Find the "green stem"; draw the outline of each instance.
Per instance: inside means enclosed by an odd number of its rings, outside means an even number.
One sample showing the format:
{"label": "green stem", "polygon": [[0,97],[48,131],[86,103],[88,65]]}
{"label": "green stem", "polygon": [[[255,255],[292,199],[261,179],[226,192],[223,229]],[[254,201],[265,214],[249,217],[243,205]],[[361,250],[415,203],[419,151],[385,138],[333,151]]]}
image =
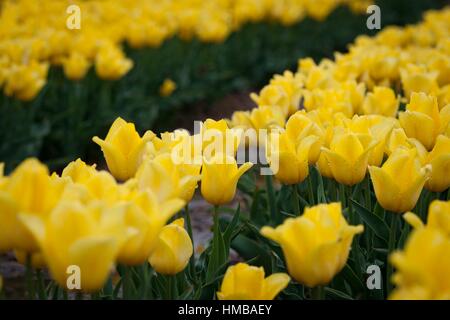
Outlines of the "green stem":
{"label": "green stem", "polygon": [[352,187],[353,186],[346,186],[346,200],[348,208],[349,216],[349,223],[353,225],[357,223],[357,221],[355,221],[355,218],[353,210],[352,201],[350,200],[352,197],[353,192]]}
{"label": "green stem", "polygon": [[31,253],[27,253],[26,258],[26,272],[25,277],[26,275],[26,280],[28,296],[29,299],[32,300],[35,298],[35,293],[33,279],[32,257]]}
{"label": "green stem", "polygon": [[365,207],[370,211],[372,211],[371,206],[371,185],[369,176],[367,176],[366,179],[366,183],[365,188],[366,186],[365,195]]}
{"label": "green stem", "polygon": [[129,268],[126,266],[121,265],[119,267],[121,271],[122,281],[123,298],[124,300],[131,299],[131,277]]}
{"label": "green stem", "polygon": [[339,184],[339,195],[340,201],[342,205],[342,208],[344,208],[346,207],[346,203],[345,186],[343,184]]}
{"label": "green stem", "polygon": [[[399,219],[399,215],[395,213],[391,213],[392,215],[392,219],[390,229],[390,233],[388,247],[388,257],[395,250],[396,246],[396,238],[397,224]],[[392,264],[388,262],[387,267],[387,279],[386,277],[387,285],[387,291],[388,295],[392,290],[393,286],[391,282],[391,278],[393,273],[393,268]]]}
{"label": "green stem", "polygon": [[37,281],[38,291],[38,295],[39,299],[44,300],[48,299],[47,298],[46,292],[45,290],[45,286],[41,270],[39,269],[36,270]]}
{"label": "green stem", "polygon": [[275,194],[273,186],[273,182],[272,177],[271,175],[266,175],[265,178],[266,186],[267,190],[269,207],[270,211],[270,214],[272,222],[276,222],[277,214],[276,201]]}
{"label": "green stem", "polygon": [[307,179],[308,181],[308,192],[309,202],[311,206],[314,206],[316,202],[315,199],[313,190],[312,177],[312,176],[311,173]]}
{"label": "green stem", "polygon": [[325,290],[324,286],[317,286],[311,289],[311,296],[313,300],[324,300],[325,298]]}
{"label": "green stem", "polygon": [[188,204],[186,204],[185,209],[185,215],[187,230],[188,234],[191,239],[193,248],[194,248],[194,252],[191,257],[189,262],[191,273],[191,274],[194,279],[195,285],[197,282],[197,276],[195,268],[195,246],[193,234],[191,221],[190,216],[189,208]]}
{"label": "green stem", "polygon": [[292,198],[293,210],[294,210],[293,214],[296,215],[300,215],[300,211],[299,198],[298,189],[296,184],[292,185]]}

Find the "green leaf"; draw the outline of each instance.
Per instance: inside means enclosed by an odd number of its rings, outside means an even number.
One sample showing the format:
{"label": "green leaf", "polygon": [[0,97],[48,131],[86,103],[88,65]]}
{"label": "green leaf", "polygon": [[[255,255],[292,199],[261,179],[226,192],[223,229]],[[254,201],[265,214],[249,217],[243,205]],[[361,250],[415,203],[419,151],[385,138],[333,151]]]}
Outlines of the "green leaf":
{"label": "green leaf", "polygon": [[386,223],[373,213],[369,211],[353,199],[350,199],[355,209],[368,227],[373,230],[376,235],[387,243],[389,238],[389,228]]}
{"label": "green leaf", "polygon": [[353,300],[353,298],[345,293],[338,290],[326,287],[325,290],[326,294],[331,295],[331,296],[339,299],[348,300]]}

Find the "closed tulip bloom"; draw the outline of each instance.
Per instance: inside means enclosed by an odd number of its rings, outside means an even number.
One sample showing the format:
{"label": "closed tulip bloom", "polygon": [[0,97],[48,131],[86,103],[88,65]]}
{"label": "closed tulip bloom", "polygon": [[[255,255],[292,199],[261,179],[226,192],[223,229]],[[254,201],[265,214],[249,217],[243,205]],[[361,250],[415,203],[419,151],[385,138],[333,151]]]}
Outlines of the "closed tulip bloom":
{"label": "closed tulip bloom", "polygon": [[122,211],[124,215],[124,225],[128,228],[136,231],[128,237],[120,248],[117,259],[121,264],[134,266],[145,263],[155,248],[160,232],[170,218],[178,212],[186,203],[180,199],[171,199],[163,202],[159,202],[156,195],[150,190],[142,191],[132,192],[125,201],[117,203],[114,207],[117,211]]}
{"label": "closed tulip bloom", "polygon": [[330,148],[323,148],[322,151],[330,167],[335,180],[340,183],[351,186],[357,184],[363,180],[366,174],[370,152],[378,143],[372,139],[370,135],[349,133],[336,131],[330,144]]}
{"label": "closed tulip bloom", "polygon": [[63,68],[65,76],[69,79],[77,81],[83,79],[91,65],[88,59],[83,55],[77,52],[72,52],[69,57],[63,60]]}
{"label": "closed tulip bloom", "polygon": [[374,87],[373,92],[369,92],[366,97],[363,104],[363,108],[364,114],[376,114],[390,117],[394,117],[396,116],[399,104],[399,101],[394,92],[391,88],[385,87]]}
{"label": "closed tulip bloom", "polygon": [[256,267],[243,263],[239,263],[228,268],[223,279],[220,291],[216,293],[219,300],[273,300],[280,292],[286,288],[290,281],[290,277],[284,273],[275,273],[265,278],[265,273],[263,267]]}
{"label": "closed tulip bloom", "polygon": [[375,192],[376,197],[381,206],[387,210],[398,213],[403,213],[412,209],[416,204],[426,180],[428,179],[431,168],[427,166],[423,167],[418,159],[416,149],[412,149],[398,148],[388,159],[381,168],[370,166],[369,170]]}
{"label": "closed tulip bloom", "polygon": [[201,192],[206,201],[214,205],[222,205],[228,203],[233,200],[236,192],[237,182],[242,175],[251,168],[253,164],[248,162],[238,168],[235,158],[222,154],[217,154],[209,159],[204,158],[204,163],[202,168],[201,187]]}
{"label": "closed tulip bloom", "polygon": [[394,252],[390,257],[390,261],[397,270],[392,279],[396,287],[389,298],[395,300],[409,300],[413,299],[426,300],[450,300],[450,276],[448,272],[450,269],[450,237],[438,229],[426,226],[428,227],[416,229],[410,235],[403,251]]}
{"label": "closed tulip bloom", "polygon": [[49,175],[47,167],[35,159],[28,159],[21,163],[5,181],[0,191],[0,225],[2,225],[2,232],[0,232],[0,251],[6,251],[12,249],[19,249],[28,252],[34,252],[38,251],[37,243],[29,232],[18,218],[18,214],[41,217],[45,219],[57,204],[64,190],[65,183],[58,179],[51,179]]}
{"label": "closed tulip bloom", "polygon": [[184,219],[181,218],[162,228],[160,233],[154,250],[149,259],[149,262],[155,271],[161,274],[168,275],[174,275],[184,270],[188,263],[193,253],[193,248],[192,241],[188,234],[184,228]]}
{"label": "closed tulip bloom", "polygon": [[406,106],[406,111],[399,114],[399,121],[406,134],[410,138],[414,138],[421,142],[427,150],[431,150],[433,147],[436,139],[441,130],[441,118],[439,111],[437,100],[435,96],[429,96],[424,93],[413,93],[411,96],[411,102]]}
{"label": "closed tulip bloom", "polygon": [[52,276],[62,288],[67,288],[68,272],[68,267],[74,265],[80,268],[81,291],[94,292],[102,288],[111,270],[120,247],[125,237],[125,231],[123,227],[123,216],[116,212],[105,210],[100,206],[96,205],[85,206],[75,202],[61,202],[52,212],[46,221],[27,215],[20,215],[21,220],[33,235],[38,243]]}
{"label": "closed tulip bloom", "polygon": [[97,173],[95,164],[90,166],[80,159],[78,159],[69,163],[63,170],[61,177],[66,178],[70,178],[73,182],[78,183],[84,184]]}
{"label": "closed tulip bloom", "polygon": [[422,165],[431,165],[432,169],[430,176],[425,185],[425,188],[434,192],[442,192],[450,187],[450,138],[443,135],[439,135],[436,140],[436,144],[429,153],[419,142],[412,139],[412,143],[416,146]]}
{"label": "closed tulip bloom", "polygon": [[289,274],[297,281],[309,287],[313,287],[329,283],[333,278],[344,266],[347,260],[353,238],[357,234],[363,232],[363,225],[353,226],[348,225],[342,213],[341,203],[332,203],[330,204],[323,204],[310,208],[306,208],[303,215],[299,217],[286,219],[283,224],[275,228],[265,226],[261,231],[262,235],[278,243],[282,249]]}
{"label": "closed tulip bloom", "polygon": [[278,150],[272,150],[268,158],[272,171],[280,182],[288,185],[297,184],[305,180],[309,173],[309,163],[308,163],[310,151],[316,146],[319,139],[317,136],[309,136],[304,138],[296,145],[288,135],[287,133],[283,133],[279,136],[278,143]]}
{"label": "closed tulip bloom", "polygon": [[99,145],[102,150],[109,169],[114,176],[119,180],[124,181],[134,176],[142,160],[142,152],[144,151],[146,143],[150,141],[154,138],[154,134],[148,130],[143,137],[140,137],[133,123],[128,123],[121,118],[117,118],[112,125],[104,141],[98,137],[94,137],[93,141]]}

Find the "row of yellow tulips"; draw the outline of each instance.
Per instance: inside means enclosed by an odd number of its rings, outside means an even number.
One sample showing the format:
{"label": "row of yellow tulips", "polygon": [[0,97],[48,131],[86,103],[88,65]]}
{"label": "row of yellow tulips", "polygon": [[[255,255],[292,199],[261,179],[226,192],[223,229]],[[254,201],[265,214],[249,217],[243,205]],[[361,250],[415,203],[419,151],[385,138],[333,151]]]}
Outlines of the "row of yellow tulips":
{"label": "row of yellow tulips", "polygon": [[[207,2],[194,0],[134,1],[85,1],[49,0],[37,2],[28,0],[19,1],[3,1],[1,5],[0,30],[0,83],[6,95],[26,101],[32,100],[45,85],[49,64],[62,65],[65,75],[72,80],[81,80],[93,63],[100,79],[113,80],[121,78],[133,67],[133,61],[126,57],[121,47],[124,42],[135,48],[160,46],[165,40],[177,35],[186,40],[195,37],[205,42],[223,42],[229,34],[249,22],[272,20],[288,25],[295,23],[307,16],[322,20],[339,5],[347,5],[354,11],[361,12],[370,4],[371,0],[328,0],[319,2],[312,0],[295,0],[283,1],[261,0],[216,0]],[[71,24],[77,28],[70,29]]]}
{"label": "row of yellow tulips", "polygon": [[[281,184],[292,186],[294,202],[298,205],[298,184],[310,178],[312,167],[317,167],[321,177],[337,181],[341,203],[319,204],[313,207],[315,194],[304,212],[294,206],[293,216],[278,226],[263,226],[261,234],[281,246],[287,271],[296,282],[310,288],[321,297],[321,286],[329,284],[348,262],[349,254],[357,253],[354,237],[377,229],[356,214],[360,212],[344,189],[360,184],[369,172],[377,202],[387,213],[381,218],[391,221],[388,252],[397,271],[393,279],[398,288],[389,293],[391,298],[450,299],[450,278],[446,272],[450,267],[450,204],[445,201],[432,201],[427,215],[421,217],[407,212],[416,208],[424,188],[443,198],[450,185],[450,54],[450,9],[426,13],[424,23],[404,28],[387,28],[374,38],[359,37],[346,54],[336,54],[335,61],[325,60],[316,65],[311,59],[301,59],[299,71],[278,75],[258,94],[252,96],[259,106],[250,112],[236,112],[230,121],[205,120],[202,130],[214,130],[219,140],[227,139],[228,133],[243,129],[268,129],[271,133],[267,139],[257,144],[266,146],[270,166],[280,163],[274,175]],[[26,160],[9,176],[0,178],[0,222],[4,227],[0,232],[0,250],[16,250],[18,260],[25,256],[29,265],[48,266],[53,278],[65,288],[68,265],[79,265],[82,271],[81,288],[86,291],[97,291],[103,287],[113,265],[134,266],[149,262],[159,274],[174,274],[183,270],[192,259],[192,245],[179,220],[165,227],[166,222],[191,200],[200,181],[203,199],[215,206],[214,232],[211,257],[217,270],[228,257],[229,244],[224,241],[218,219],[218,206],[229,203],[235,196],[238,180],[253,165],[247,162],[239,167],[234,156],[239,145],[244,145],[245,141],[233,141],[231,150],[217,150],[207,157],[203,155],[212,142],[180,130],[158,136],[149,131],[141,137],[132,124],[119,118],[113,124],[105,139],[93,138],[103,151],[110,173],[101,171],[78,160],[68,165],[61,175],[52,174],[36,160]],[[288,285],[289,276],[277,272],[265,279],[263,270],[242,263],[227,269],[217,298],[273,298]],[[406,219],[414,228],[403,251],[396,251],[397,214],[404,214]],[[173,156],[180,146],[200,152],[201,164],[194,161],[175,163]],[[268,189],[270,206],[280,215]],[[378,219],[378,215],[368,206],[371,219]],[[185,217],[189,235],[189,214],[185,209]],[[393,268],[389,264],[386,277],[391,278]],[[406,103],[405,111],[399,111],[399,105]]]}

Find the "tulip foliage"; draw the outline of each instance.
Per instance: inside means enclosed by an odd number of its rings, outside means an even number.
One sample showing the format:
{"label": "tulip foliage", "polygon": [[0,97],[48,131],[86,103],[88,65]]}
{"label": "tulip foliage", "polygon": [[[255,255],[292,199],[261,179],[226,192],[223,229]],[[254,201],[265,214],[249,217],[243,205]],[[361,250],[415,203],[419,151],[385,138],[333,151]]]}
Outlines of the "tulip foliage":
{"label": "tulip foliage", "polygon": [[[108,170],[102,170],[79,159],[68,164],[61,173],[51,173],[38,159],[26,159],[8,176],[0,170],[0,251],[12,251],[27,268],[27,292],[30,298],[70,298],[72,294],[97,299],[373,299],[449,299],[450,281],[450,129],[450,8],[427,12],[422,23],[404,28],[390,26],[372,38],[361,36],[350,47],[349,52],[317,63],[310,58],[300,59],[298,71],[277,75],[258,93],[251,96],[257,105],[252,111],[238,111],[229,119],[203,121],[200,131],[193,134],[183,130],[158,134],[148,131],[141,136],[134,124],[121,118],[116,119],[105,138],[92,138],[103,153]],[[211,207],[212,237],[205,248],[194,242],[190,201],[201,196]],[[240,150],[264,149],[263,159],[240,158]],[[252,130],[267,133],[250,142],[244,134]],[[229,257],[232,248],[243,262],[236,263]],[[48,269],[52,280],[48,282],[42,276],[42,269]]]}

